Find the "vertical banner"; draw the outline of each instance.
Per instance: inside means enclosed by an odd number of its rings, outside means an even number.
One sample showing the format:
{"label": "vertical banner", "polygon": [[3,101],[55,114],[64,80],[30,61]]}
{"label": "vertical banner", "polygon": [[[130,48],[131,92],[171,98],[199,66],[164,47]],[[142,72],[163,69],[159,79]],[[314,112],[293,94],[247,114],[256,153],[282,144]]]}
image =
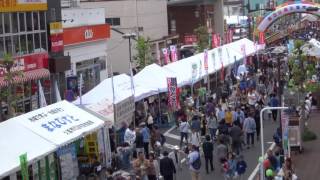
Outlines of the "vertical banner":
{"label": "vertical banner", "polygon": [[213,32],[212,37],[212,47],[213,49],[217,47],[218,47],[218,45],[217,34],[214,34]]}
{"label": "vertical banner", "polygon": [[177,55],[177,50],[176,45],[171,45],[170,48],[171,58],[171,62],[174,62],[178,60]]}
{"label": "vertical banner", "polygon": [[198,71],[197,64],[196,63],[192,63],[192,85],[194,83],[197,77],[197,69]]}
{"label": "vertical banner", "polygon": [[58,86],[57,80],[55,80],[54,84],[55,88],[55,92],[56,100],[57,102],[61,101],[61,97],[60,92]]}
{"label": "vertical banner", "polygon": [[177,79],[175,78],[167,78],[168,95],[168,104],[171,110],[173,110],[173,111],[178,109],[178,94],[177,83]]}
{"label": "vertical banner", "polygon": [[203,77],[202,76],[202,59],[200,57],[199,62],[199,78]]}
{"label": "vertical banner", "polygon": [[247,61],[246,58],[246,46],[247,45],[243,44],[241,46],[241,51],[243,55],[243,63],[245,66],[247,62],[245,61]]}
{"label": "vertical banner", "polygon": [[217,35],[217,46],[220,47],[221,45],[221,37],[218,33]]}
{"label": "vertical banner", "polygon": [[259,43],[260,45],[265,44],[265,36],[264,32],[259,32]]}
{"label": "vertical banner", "polygon": [[27,153],[25,153],[19,156],[20,161],[20,165],[21,171],[22,180],[29,180],[28,167]]}
{"label": "vertical banner", "polygon": [[228,43],[232,43],[233,41],[233,36],[234,32],[233,29],[229,29],[228,32]]}
{"label": "vertical banner", "polygon": [[39,107],[43,107],[47,106],[47,105],[44,93],[40,80],[38,80],[39,94]]}
{"label": "vertical banner", "polygon": [[164,58],[164,63],[165,65],[169,63],[170,63],[169,57],[169,53],[167,48],[163,48],[162,51]]}
{"label": "vertical banner", "polygon": [[205,49],[204,52],[204,68],[207,74],[208,72],[208,49]]}
{"label": "vertical banner", "polygon": [[219,48],[218,50],[219,58],[221,65],[221,70],[220,75],[221,81],[224,81],[224,65],[222,55],[222,48]]}

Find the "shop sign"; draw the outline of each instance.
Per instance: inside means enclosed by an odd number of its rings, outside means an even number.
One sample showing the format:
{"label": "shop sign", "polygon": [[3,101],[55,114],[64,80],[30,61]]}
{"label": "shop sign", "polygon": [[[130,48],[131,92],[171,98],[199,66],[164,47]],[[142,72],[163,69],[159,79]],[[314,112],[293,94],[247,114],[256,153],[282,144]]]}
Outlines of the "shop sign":
{"label": "shop sign", "polygon": [[43,11],[47,10],[47,0],[0,0],[0,12],[13,12],[30,11]]}
{"label": "shop sign", "polygon": [[115,121],[115,126],[116,128],[120,128],[122,122],[131,123],[132,119],[134,114],[135,108],[134,96],[132,96],[114,105]]}
{"label": "shop sign", "polygon": [[63,51],[63,33],[62,22],[53,22],[49,24],[50,30],[50,36],[51,52],[59,52]]}
{"label": "shop sign", "polygon": [[87,42],[106,39],[109,38],[110,38],[110,26],[107,24],[103,24],[99,25],[86,26],[70,28],[65,28],[63,34],[63,39],[64,45],[72,45]]}
{"label": "shop sign", "polygon": [[108,128],[111,128],[113,126],[114,114],[114,109],[113,104],[110,100],[106,99],[103,100],[95,104],[88,105],[85,107],[92,111],[100,115],[105,118],[105,122]]}
{"label": "shop sign", "polygon": [[[11,69],[12,72],[19,71],[25,72],[38,69],[44,68],[48,68],[48,54],[46,53],[37,53],[39,54],[25,55],[27,56],[16,57],[14,63],[13,67]],[[2,67],[0,67],[0,77],[3,77],[5,73],[7,73],[6,69]]]}
{"label": "shop sign", "polygon": [[66,101],[61,101],[56,103],[34,111],[28,113],[21,116],[16,117],[16,120],[24,126],[40,136],[58,145],[62,145],[69,142],[74,140],[76,138],[83,136],[83,134],[98,128],[104,124],[104,122],[91,114],[84,111],[72,104]]}

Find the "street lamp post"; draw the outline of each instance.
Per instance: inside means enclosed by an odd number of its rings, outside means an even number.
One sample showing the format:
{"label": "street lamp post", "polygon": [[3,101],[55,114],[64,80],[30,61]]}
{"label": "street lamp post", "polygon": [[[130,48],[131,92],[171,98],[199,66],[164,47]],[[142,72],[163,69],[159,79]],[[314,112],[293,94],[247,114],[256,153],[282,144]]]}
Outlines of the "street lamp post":
{"label": "street lamp post", "polygon": [[[284,110],[289,108],[287,107],[267,107],[263,108],[260,112],[260,116],[261,132],[260,139],[261,137],[261,158],[262,156],[264,160],[264,136],[263,119],[263,115],[264,111],[271,110]],[[264,173],[263,162],[264,161],[260,162],[260,180],[264,180]],[[281,120],[280,123],[281,125]]]}
{"label": "street lamp post", "polygon": [[[131,88],[132,93],[133,97],[135,95],[135,91],[133,79],[132,61],[132,51],[131,47],[132,49],[131,39],[135,39],[136,35],[135,33],[127,33],[129,34],[124,34],[123,37],[124,39],[128,39],[129,43],[129,68],[130,72]],[[135,123],[135,119],[133,119],[133,123],[134,127],[136,126]]]}

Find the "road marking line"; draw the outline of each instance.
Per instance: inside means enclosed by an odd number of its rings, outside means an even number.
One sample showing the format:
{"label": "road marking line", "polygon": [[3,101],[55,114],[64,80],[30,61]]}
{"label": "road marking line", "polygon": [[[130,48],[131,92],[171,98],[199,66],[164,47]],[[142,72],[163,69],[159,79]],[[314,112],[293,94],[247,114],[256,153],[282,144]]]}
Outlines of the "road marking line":
{"label": "road marking line", "polygon": [[169,137],[176,140],[180,140],[180,136],[173,134],[167,133],[169,134],[167,134],[163,136]]}
{"label": "road marking line", "polygon": [[172,127],[165,132],[164,135],[165,136],[171,132],[172,130],[176,128],[176,126],[174,126]]}
{"label": "road marking line", "polygon": [[[260,163],[258,163],[256,167],[251,174],[248,179],[249,180],[254,180],[255,176],[257,175],[259,170],[260,170]],[[268,150],[273,150],[275,146],[275,143],[272,143]],[[267,154],[268,153],[265,153],[264,158],[266,158]]]}
{"label": "road marking line", "polygon": [[[164,143],[164,146],[170,149],[174,149],[175,145],[167,144],[169,143]],[[181,161],[181,163],[184,163],[186,160],[186,158],[183,158]]]}

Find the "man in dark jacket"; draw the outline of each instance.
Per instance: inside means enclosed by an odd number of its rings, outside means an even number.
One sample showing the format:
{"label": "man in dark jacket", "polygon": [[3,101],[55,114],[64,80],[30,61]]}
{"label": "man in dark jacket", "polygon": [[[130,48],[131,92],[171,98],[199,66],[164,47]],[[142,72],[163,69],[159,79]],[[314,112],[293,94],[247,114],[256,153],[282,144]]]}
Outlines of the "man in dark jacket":
{"label": "man in dark jacket", "polygon": [[192,118],[191,125],[191,130],[193,130],[198,133],[199,131],[200,133],[201,127],[200,117],[197,115],[196,115]]}
{"label": "man in dark jacket", "polygon": [[205,160],[205,164],[207,175],[209,172],[208,168],[208,164],[210,161],[211,171],[213,171],[214,170],[213,165],[213,151],[214,149],[213,144],[209,135],[206,135],[206,141],[204,142],[202,147],[203,149]]}
{"label": "man in dark jacket", "polygon": [[164,157],[160,160],[160,173],[163,177],[164,180],[173,180],[173,175],[176,174],[176,171],[174,163],[172,159],[168,157],[168,152],[166,151],[164,151],[163,154]]}
{"label": "man in dark jacket", "polygon": [[240,123],[237,121],[236,121],[233,126],[233,127],[230,128],[229,133],[232,140],[232,146],[233,152],[235,152],[238,156],[240,153],[241,145],[241,141],[242,131],[240,127]]}

